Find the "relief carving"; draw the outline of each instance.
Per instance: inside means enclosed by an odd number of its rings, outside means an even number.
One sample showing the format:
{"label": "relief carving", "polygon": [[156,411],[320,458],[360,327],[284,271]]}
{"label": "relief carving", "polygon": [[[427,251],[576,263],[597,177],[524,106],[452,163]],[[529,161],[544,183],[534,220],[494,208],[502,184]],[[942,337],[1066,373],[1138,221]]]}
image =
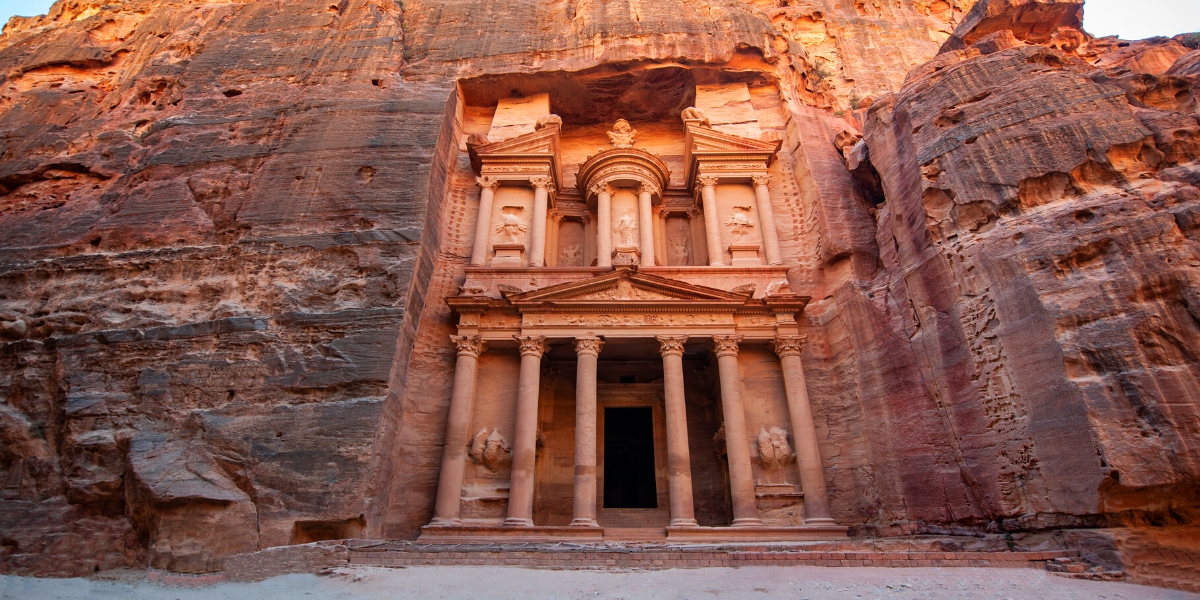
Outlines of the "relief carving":
{"label": "relief carving", "polygon": [[691,265],[690,249],[687,240],[682,238],[670,239],[668,252],[669,260],[671,265]]}
{"label": "relief carving", "polygon": [[773,427],[768,431],[760,427],[760,433],[756,439],[760,465],[767,471],[772,471],[792,463],[796,457],[789,445],[787,439],[787,432],[777,427]]}
{"label": "relief carving", "polygon": [[729,228],[739,243],[743,243],[746,237],[755,226],[753,221],[748,217],[752,207],[748,206],[739,205],[733,207],[735,212],[724,224]]}
{"label": "relief carving", "polygon": [[494,428],[490,431],[484,427],[475,435],[470,442],[468,454],[476,463],[481,465],[493,472],[497,473],[498,469],[511,463],[511,447],[505,439]]}
{"label": "relief carving", "polygon": [[560,253],[559,264],[563,266],[578,266],[582,265],[582,246],[579,244],[571,244],[565,246],[560,249]]}
{"label": "relief carving", "polygon": [[617,148],[631,148],[634,144],[635,138],[637,131],[624,119],[618,119],[614,125],[613,130],[608,132],[608,136],[612,145]]}
{"label": "relief carving", "polygon": [[614,231],[618,234],[619,240],[619,246],[635,246],[635,231],[637,226],[630,214],[624,214],[614,227]]}
{"label": "relief carving", "polygon": [[518,214],[524,210],[524,207],[508,205],[503,207],[500,222],[496,229],[496,233],[501,235],[508,240],[509,243],[517,243],[522,234],[528,231],[528,226]]}
{"label": "relief carving", "polygon": [[685,123],[691,121],[708,128],[711,128],[711,120],[704,112],[694,107],[688,107],[683,110],[681,117]]}
{"label": "relief carving", "polygon": [[788,280],[780,280],[769,284],[766,291],[766,296],[779,295],[788,295],[792,294]]}

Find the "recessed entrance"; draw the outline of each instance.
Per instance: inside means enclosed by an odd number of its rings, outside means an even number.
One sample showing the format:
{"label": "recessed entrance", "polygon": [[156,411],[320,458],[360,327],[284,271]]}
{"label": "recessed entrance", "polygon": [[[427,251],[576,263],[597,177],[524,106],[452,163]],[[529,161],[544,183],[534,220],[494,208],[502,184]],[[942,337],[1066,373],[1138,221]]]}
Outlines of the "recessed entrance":
{"label": "recessed entrance", "polygon": [[657,508],[653,416],[651,407],[605,408],[604,449],[604,508]]}

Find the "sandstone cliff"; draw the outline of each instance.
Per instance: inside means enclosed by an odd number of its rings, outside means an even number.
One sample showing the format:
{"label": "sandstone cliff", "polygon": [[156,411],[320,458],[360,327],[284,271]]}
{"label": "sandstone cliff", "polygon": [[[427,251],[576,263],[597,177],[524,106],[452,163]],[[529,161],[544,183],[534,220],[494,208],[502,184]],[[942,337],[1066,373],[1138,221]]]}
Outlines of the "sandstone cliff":
{"label": "sandstone cliff", "polygon": [[811,295],[806,362],[837,519],[864,534],[1194,524],[1200,459],[1196,453],[1200,331],[1197,243],[1200,220],[1195,56],[1173,41],[1094,40],[1077,31],[1079,3],[843,0],[666,2],[345,0],[334,2],[62,0],[45,17],[10,21],[0,41],[0,374],[0,568],[7,572],[67,575],[139,563],[189,572],[218,569],[226,556],[287,543],[368,535],[410,536],[429,518],[452,358],[442,297],[451,292],[469,251],[444,242],[471,185],[457,84],[550,86],[562,72],[603,86],[656,65],[706,70],[706,78],[752,74],[776,83],[787,115],[785,149],[799,202],[792,207],[793,287]]}

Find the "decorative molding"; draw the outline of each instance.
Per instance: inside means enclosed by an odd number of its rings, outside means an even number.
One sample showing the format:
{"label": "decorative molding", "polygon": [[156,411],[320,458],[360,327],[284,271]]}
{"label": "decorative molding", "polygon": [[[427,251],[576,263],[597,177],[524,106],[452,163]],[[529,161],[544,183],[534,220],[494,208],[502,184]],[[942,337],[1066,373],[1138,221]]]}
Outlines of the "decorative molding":
{"label": "decorative molding", "polygon": [[774,352],[780,357],[793,356],[801,356],[803,348],[807,340],[808,335],[801,335],[799,336],[777,336],[772,340],[771,345]]}
{"label": "decorative molding", "polygon": [[476,177],[476,182],[481,188],[495,191],[499,187],[500,183],[498,179],[486,176]]}
{"label": "decorative molding", "polygon": [[596,337],[579,337],[575,339],[575,347],[577,355],[590,354],[594,356],[598,356],[604,344],[604,340]]}
{"label": "decorative molding", "polygon": [[449,337],[455,343],[458,356],[471,356],[477,358],[486,349],[486,344],[480,336],[457,336],[453,335]]}
{"label": "decorative molding", "polygon": [[715,355],[719,358],[725,356],[737,356],[739,351],[739,343],[744,339],[744,335],[712,335]]}
{"label": "decorative molding", "polygon": [[513,336],[518,342],[520,347],[519,350],[521,356],[531,356],[542,357],[546,351],[545,336],[524,336],[517,335]]}
{"label": "decorative molding", "polygon": [[690,336],[678,336],[660,335],[655,337],[660,343],[660,352],[663,357],[674,355],[682,356],[684,352],[684,345]]}

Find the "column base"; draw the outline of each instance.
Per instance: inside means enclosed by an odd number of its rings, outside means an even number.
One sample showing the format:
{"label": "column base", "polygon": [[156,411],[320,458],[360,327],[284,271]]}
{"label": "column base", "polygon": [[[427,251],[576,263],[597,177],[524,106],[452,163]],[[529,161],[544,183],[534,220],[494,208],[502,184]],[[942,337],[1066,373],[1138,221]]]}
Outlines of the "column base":
{"label": "column base", "polygon": [[805,518],[805,526],[835,526],[836,522],[831,518]]}
{"label": "column base", "polygon": [[470,522],[454,526],[426,526],[422,528],[418,543],[540,543],[565,541],[572,542],[603,542],[603,528],[597,527],[547,526],[522,526],[512,527],[495,523],[486,524]]}
{"label": "column base", "polygon": [[429,522],[428,527],[452,527],[461,525],[461,521],[457,518],[449,519],[435,517]]}
{"label": "column base", "polygon": [[588,518],[586,519],[575,519],[570,523],[569,527],[589,527],[598,528],[599,526],[598,522],[594,519]]}
{"label": "column base", "polygon": [[734,519],[731,525],[733,527],[762,527],[763,524],[760,518],[741,518],[739,519]]}
{"label": "column base", "polygon": [[669,526],[672,527],[698,527],[698,522],[694,519],[684,519],[672,519]]}
{"label": "column base", "polygon": [[534,525],[533,520],[526,518],[513,518],[509,517],[503,523],[503,527],[533,527]]}

